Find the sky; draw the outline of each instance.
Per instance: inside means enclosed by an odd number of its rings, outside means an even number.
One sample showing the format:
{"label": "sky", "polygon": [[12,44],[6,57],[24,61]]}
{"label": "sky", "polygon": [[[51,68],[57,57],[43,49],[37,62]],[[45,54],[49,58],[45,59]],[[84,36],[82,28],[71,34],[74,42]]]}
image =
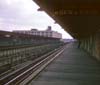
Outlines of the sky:
{"label": "sky", "polygon": [[57,31],[60,33],[62,33],[62,37],[64,38],[68,38],[72,39],[72,37],[67,33],[62,28],[59,24],[55,24],[55,21],[43,11],[37,11],[37,10],[39,7],[34,1],[30,0],[0,0],[0,30],[10,31],[15,30],[31,30],[29,29],[33,28],[41,30],[46,30],[48,26],[52,26],[52,30]]}

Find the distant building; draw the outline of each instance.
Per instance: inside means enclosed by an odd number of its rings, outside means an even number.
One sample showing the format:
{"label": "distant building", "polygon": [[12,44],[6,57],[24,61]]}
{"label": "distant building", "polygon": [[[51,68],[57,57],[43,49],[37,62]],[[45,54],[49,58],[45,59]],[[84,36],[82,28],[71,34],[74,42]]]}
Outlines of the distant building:
{"label": "distant building", "polygon": [[52,31],[51,26],[48,26],[47,30],[43,31],[40,31],[36,29],[26,30],[15,30],[12,32],[19,33],[32,35],[41,36],[48,37],[57,38],[61,39],[62,38],[62,34],[55,31]]}
{"label": "distant building", "polygon": [[77,41],[74,39],[61,39],[62,42],[67,43]]}

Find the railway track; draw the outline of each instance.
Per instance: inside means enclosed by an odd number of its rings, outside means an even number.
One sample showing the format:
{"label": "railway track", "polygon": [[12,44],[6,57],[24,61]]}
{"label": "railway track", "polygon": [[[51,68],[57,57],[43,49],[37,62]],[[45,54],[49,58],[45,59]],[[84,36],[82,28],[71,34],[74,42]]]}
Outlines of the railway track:
{"label": "railway track", "polygon": [[13,72],[10,74],[0,79],[0,85],[25,85],[27,83],[37,75],[38,75],[38,72],[39,74],[41,70],[42,70],[52,61],[59,55],[64,51],[65,46],[61,46],[60,48],[56,49],[53,51],[52,51],[45,55],[40,57],[37,59],[33,61],[34,62],[29,65],[25,67],[20,69],[13,73]]}
{"label": "railway track", "polygon": [[32,47],[42,46],[44,45],[16,45],[14,46],[0,46],[0,50],[2,51],[6,50],[19,49]]}

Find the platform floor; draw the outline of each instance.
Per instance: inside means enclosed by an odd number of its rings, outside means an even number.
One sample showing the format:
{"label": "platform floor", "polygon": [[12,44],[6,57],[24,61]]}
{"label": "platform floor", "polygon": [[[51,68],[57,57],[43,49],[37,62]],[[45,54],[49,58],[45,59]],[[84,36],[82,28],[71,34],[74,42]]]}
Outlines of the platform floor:
{"label": "platform floor", "polygon": [[84,51],[80,49],[78,49],[76,44],[74,43],[72,43],[67,45],[65,51],[55,60],[47,67],[44,70],[44,71],[39,74],[38,77],[37,77],[33,80],[32,81],[29,85],[100,85],[100,63],[98,62],[87,53]]}

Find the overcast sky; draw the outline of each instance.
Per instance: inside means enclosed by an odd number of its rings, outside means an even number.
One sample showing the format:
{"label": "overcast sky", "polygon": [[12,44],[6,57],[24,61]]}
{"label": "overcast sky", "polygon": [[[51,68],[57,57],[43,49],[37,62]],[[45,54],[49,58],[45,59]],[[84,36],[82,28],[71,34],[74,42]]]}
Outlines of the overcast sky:
{"label": "overcast sky", "polygon": [[42,12],[37,11],[37,9],[40,7],[38,6],[31,0],[0,0],[0,30],[5,30],[9,31],[16,30],[30,30],[31,28],[35,28],[40,30],[44,30],[48,27],[46,26],[52,26],[52,30],[57,31],[61,33],[62,33],[64,39],[65,38],[71,38],[71,36],[64,31],[60,25],[56,24],[54,24],[55,21],[46,14],[46,13],[42,11]]}

